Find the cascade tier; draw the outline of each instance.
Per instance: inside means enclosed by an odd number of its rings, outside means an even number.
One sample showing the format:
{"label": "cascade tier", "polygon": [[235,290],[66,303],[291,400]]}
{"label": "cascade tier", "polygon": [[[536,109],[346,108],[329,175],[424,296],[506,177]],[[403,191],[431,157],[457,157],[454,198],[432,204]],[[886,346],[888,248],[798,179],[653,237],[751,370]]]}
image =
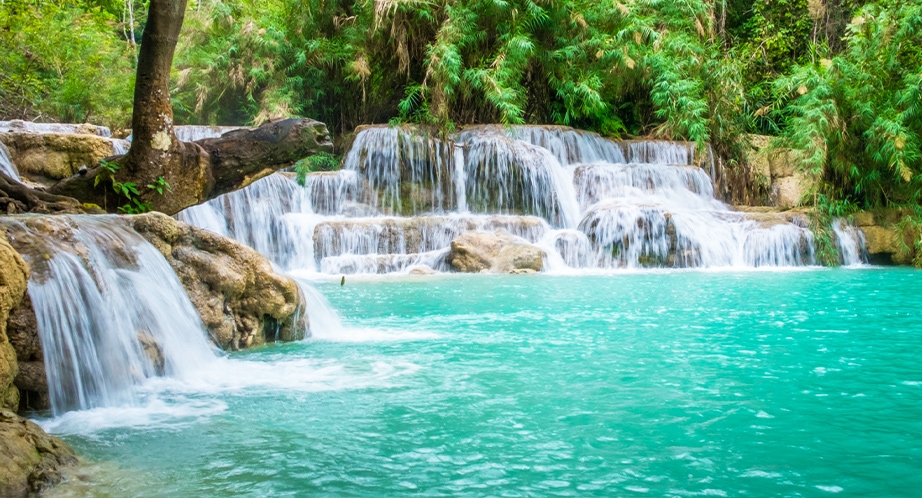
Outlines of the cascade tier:
{"label": "cascade tier", "polygon": [[[468,126],[449,136],[424,127],[360,127],[339,171],[308,174],[302,187],[291,174],[277,173],[239,191],[179,213],[178,218],[247,243],[289,270],[335,274],[404,272],[421,264],[443,272],[451,269],[445,262],[452,240],[468,231],[506,232],[545,251],[547,270],[636,268],[641,267],[735,267],[798,266],[815,264],[813,236],[803,216],[736,212],[714,197],[711,151],[698,154],[693,143],[643,140],[613,141],[592,133],[559,126]],[[859,233],[845,224],[835,230],[847,264],[861,261]]]}

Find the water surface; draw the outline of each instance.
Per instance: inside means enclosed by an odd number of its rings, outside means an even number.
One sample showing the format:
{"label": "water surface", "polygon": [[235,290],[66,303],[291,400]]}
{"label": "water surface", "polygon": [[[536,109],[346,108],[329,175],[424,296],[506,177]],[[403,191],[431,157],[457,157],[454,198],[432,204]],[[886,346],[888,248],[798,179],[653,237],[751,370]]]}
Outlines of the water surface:
{"label": "water surface", "polygon": [[905,269],[836,270],[741,273],[682,271],[586,276],[438,276],[338,281],[317,284],[348,325],[345,331],[317,331],[321,338],[230,355],[219,371],[203,372],[201,382],[159,380],[146,387],[147,396],[139,407],[78,412],[42,422],[91,461],[52,496],[687,496],[910,496],[922,489],[922,365],[922,318],[918,305],[922,272]]}

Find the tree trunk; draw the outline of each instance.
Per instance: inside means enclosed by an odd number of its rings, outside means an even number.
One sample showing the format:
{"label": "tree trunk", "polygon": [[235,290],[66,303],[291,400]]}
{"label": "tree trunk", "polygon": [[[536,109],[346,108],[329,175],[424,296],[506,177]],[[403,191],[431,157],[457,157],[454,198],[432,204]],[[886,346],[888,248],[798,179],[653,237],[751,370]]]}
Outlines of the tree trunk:
{"label": "tree trunk", "polygon": [[82,174],[63,180],[49,189],[50,193],[66,196],[101,206],[111,212],[153,209],[170,214],[242,187],[278,169],[319,151],[333,151],[326,125],[309,119],[289,119],[267,123],[255,130],[231,132],[220,138],[191,142],[181,142],[175,137],[169,89],[170,70],[186,7],[187,0],[151,0],[148,19],[142,37],[138,61],[132,120],[132,144],[126,157],[108,158],[118,169],[97,167]]}
{"label": "tree trunk", "polygon": [[[145,173],[141,170],[130,176],[118,174],[120,181],[134,181],[140,192],[139,199],[151,205],[153,209],[169,214],[241,188],[284,167],[290,166],[298,160],[321,151],[332,152],[333,148],[326,126],[322,123],[306,118],[292,118],[267,123],[253,130],[240,130],[229,132],[218,138],[206,139],[191,143],[175,142],[195,154],[181,153],[171,156],[159,173],[170,185],[170,190],[160,194],[146,187],[148,183],[156,180],[157,176],[141,176]],[[126,200],[113,195],[111,184],[108,180],[95,181],[98,175],[108,175],[103,168],[97,167],[61,181],[49,189],[51,193],[75,198],[114,211]]]}
{"label": "tree trunk", "polygon": [[139,53],[133,104],[132,127],[133,140],[124,164],[130,172],[145,169],[159,169],[179,147],[173,131],[173,115],[169,91],[170,72],[175,49],[182,24],[187,0],[151,0],[147,22],[143,34]]}

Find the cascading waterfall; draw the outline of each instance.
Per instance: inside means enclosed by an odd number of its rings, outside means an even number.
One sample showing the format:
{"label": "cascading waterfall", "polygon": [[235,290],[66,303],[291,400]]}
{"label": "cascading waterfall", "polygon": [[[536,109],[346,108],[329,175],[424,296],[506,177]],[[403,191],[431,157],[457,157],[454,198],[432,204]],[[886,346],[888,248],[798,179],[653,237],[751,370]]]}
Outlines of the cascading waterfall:
{"label": "cascading waterfall", "polygon": [[8,150],[4,144],[0,141],[0,171],[13,179],[20,180],[18,170],[13,163]]}
{"label": "cascading waterfall", "polygon": [[[189,142],[210,138],[217,138],[228,132],[239,130],[251,130],[251,127],[231,126],[198,125],[181,125],[173,127],[174,134],[180,141]],[[126,138],[126,143],[132,141],[132,134]]]}
{"label": "cascading waterfall", "polygon": [[29,292],[38,323],[53,413],[60,414],[69,410],[131,404],[136,400],[138,386],[146,379],[159,375],[186,377],[216,359],[200,319],[172,269],[157,249],[113,216],[83,216],[49,218],[25,216],[3,219],[11,242],[21,247],[28,243],[29,250],[22,251],[32,270]]}
{"label": "cascading waterfall", "polygon": [[127,154],[128,150],[130,146],[130,142],[124,139],[110,138],[113,148],[113,155],[122,155]]}
{"label": "cascading waterfall", "polygon": [[180,126],[174,126],[174,133],[180,141],[190,142],[207,138],[215,138],[219,137],[225,133],[241,129],[247,130],[252,128],[245,127],[231,126],[192,125],[184,125]]}
{"label": "cascading waterfall", "polygon": [[572,173],[562,167],[555,156],[547,149],[519,140],[514,140],[492,128],[476,128],[460,132],[458,139],[464,145],[464,189],[466,193],[466,203],[472,211],[487,213],[525,213],[543,217],[559,228],[574,226],[579,221],[579,210],[576,204],[572,181]]}
{"label": "cascading waterfall", "polygon": [[0,132],[12,132],[42,134],[91,134],[106,138],[111,137],[111,131],[108,127],[86,124],[50,123],[40,123],[18,120],[0,121]]}
{"label": "cascading waterfall", "polygon": [[832,224],[832,228],[835,235],[837,248],[839,253],[839,263],[844,266],[859,266],[868,262],[868,256],[864,234],[853,225],[842,219],[835,219]]}
{"label": "cascading waterfall", "polygon": [[312,212],[310,191],[302,188],[285,174],[275,174],[257,181],[245,188],[183,211],[177,215],[177,219],[236,239],[252,247],[285,268],[313,267],[313,247],[310,243],[313,227],[321,219]]}
{"label": "cascading waterfall", "polygon": [[466,215],[455,215],[446,216],[424,216],[411,218],[387,217],[356,219],[326,220],[317,225],[313,233],[315,254],[321,272],[333,274],[350,273],[390,273],[402,271],[421,264],[437,270],[447,270],[444,260],[452,239],[465,232],[502,230],[531,242],[538,242],[550,228],[545,221],[537,217]]}
{"label": "cascading waterfall", "polygon": [[442,212],[453,209],[457,204],[454,189],[450,189],[454,158],[454,147],[451,142],[427,133],[418,133],[398,127],[388,128],[372,127],[364,130],[357,135],[352,146],[353,153],[347,155],[344,162],[344,170],[356,172],[365,179],[370,200],[376,208],[390,214],[418,214],[424,212]]}
{"label": "cascading waterfall", "polygon": [[401,272],[422,264],[437,270],[448,270],[444,260],[453,238],[467,231],[506,231],[546,250],[546,268],[552,270],[647,267],[739,267],[815,265],[812,234],[801,219],[733,211],[714,197],[712,154],[705,154],[705,168],[695,164],[695,144],[685,142],[608,140],[596,134],[558,126],[498,126],[470,126],[446,137],[421,127],[370,126],[360,130],[345,157],[343,171],[309,174],[302,189],[289,174],[275,174],[243,190],[180,213],[179,219],[237,238],[266,254],[285,269],[337,274]]}

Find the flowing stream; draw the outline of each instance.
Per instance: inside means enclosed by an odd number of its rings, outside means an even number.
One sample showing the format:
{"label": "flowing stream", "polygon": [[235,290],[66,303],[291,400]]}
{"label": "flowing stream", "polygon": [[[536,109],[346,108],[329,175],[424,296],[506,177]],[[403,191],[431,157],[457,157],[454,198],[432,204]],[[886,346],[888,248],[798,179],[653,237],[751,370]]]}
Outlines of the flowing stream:
{"label": "flowing stream", "polygon": [[[563,127],[541,126],[474,126],[444,138],[423,128],[378,126],[361,129],[347,153],[341,171],[308,174],[302,189],[291,174],[277,173],[246,188],[181,212],[178,219],[234,238],[252,246],[291,272],[331,274],[404,273],[422,265],[438,271],[448,271],[445,261],[452,239],[465,232],[502,230],[545,250],[545,269],[552,272],[649,267],[746,268],[815,265],[813,237],[803,217],[737,212],[715,199],[707,153],[703,169],[695,164],[695,144],[676,142],[607,140],[595,134]],[[863,262],[857,230],[836,228],[846,265]]]}

